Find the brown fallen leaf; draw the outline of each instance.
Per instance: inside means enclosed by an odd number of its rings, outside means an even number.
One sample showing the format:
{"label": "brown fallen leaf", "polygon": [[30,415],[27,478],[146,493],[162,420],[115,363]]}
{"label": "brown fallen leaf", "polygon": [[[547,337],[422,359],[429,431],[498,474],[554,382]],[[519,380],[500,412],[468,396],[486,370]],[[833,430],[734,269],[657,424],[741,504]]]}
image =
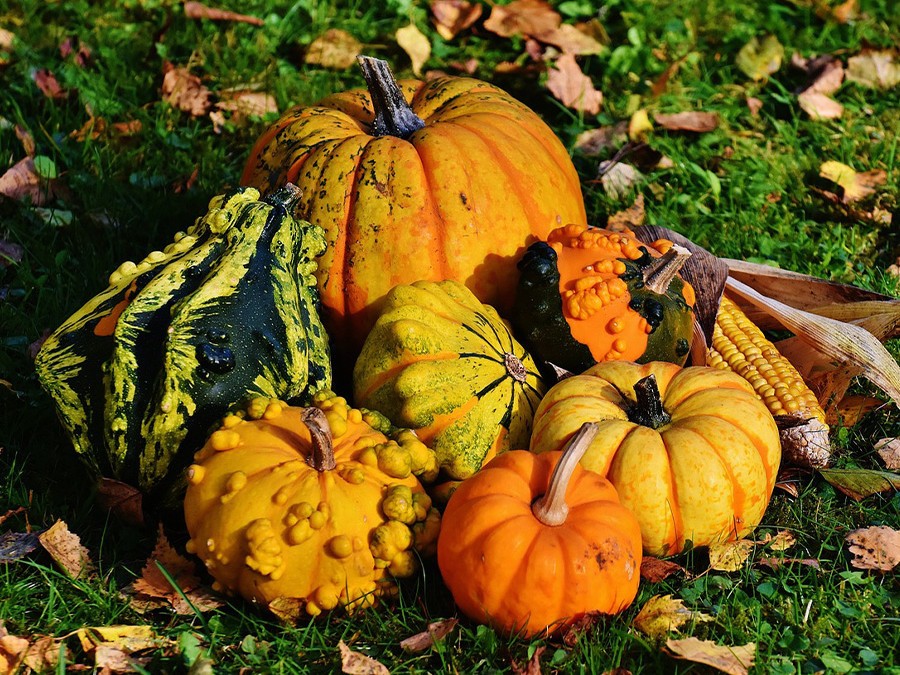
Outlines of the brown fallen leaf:
{"label": "brown fallen leaf", "polygon": [[54,671],[57,667],[61,653],[68,661],[68,649],[64,644],[60,650],[62,640],[49,636],[32,636],[28,646],[22,655],[21,666],[24,666],[32,671],[40,673]]}
{"label": "brown fallen leaf", "polygon": [[397,30],[395,34],[395,38],[398,44],[410,58],[414,75],[420,78],[423,66],[430,56],[431,52],[431,44],[427,37],[423,34],[415,24],[411,22],[410,24]]}
{"label": "brown fallen leaf", "polygon": [[683,567],[671,561],[663,560],[650,556],[645,555],[642,559],[640,570],[641,577],[650,583],[658,583],[677,573],[682,573],[689,579],[690,573]]}
{"label": "brown fallen leaf", "polygon": [[32,135],[28,130],[16,124],[15,129],[15,133],[22,145],[27,156],[33,157],[36,153],[36,144]]}
{"label": "brown fallen leaf", "polygon": [[848,551],[855,556],[850,562],[852,566],[857,568],[888,572],[900,565],[900,531],[884,526],[876,526],[854,530],[846,535],[845,540],[848,544]]}
{"label": "brown fallen leaf", "polygon": [[164,101],[175,107],[196,117],[204,116],[208,113],[212,105],[210,90],[204,86],[198,76],[191,74],[188,68],[180,66],[176,66],[167,60],[163,65],[162,97]]}
{"label": "brown fallen leaf", "polygon": [[760,81],[768,78],[768,76],[778,71],[781,66],[784,55],[784,48],[774,35],[769,35],[761,40],[755,36],[741,48],[736,58],[736,66],[746,75],[754,81]]}
{"label": "brown fallen leaf", "polygon": [[431,11],[436,30],[443,39],[448,41],[453,39],[458,34],[473,25],[481,16],[483,9],[483,5],[465,0],[431,0]]}
{"label": "brown fallen leaf", "polygon": [[674,658],[685,660],[710,666],[715,669],[730,675],[746,675],[754,662],[756,654],[756,643],[751,643],[741,646],[721,646],[711,641],[704,641],[691,637],[679,640],[669,639],[666,643],[666,647]]}
{"label": "brown fallen leaf", "polygon": [[772,569],[777,569],[787,564],[794,564],[794,563],[812,567],[818,570],[822,569],[819,561],[815,559],[805,558],[804,559],[798,558],[759,557],[756,561],[757,564],[766,566]]}
{"label": "brown fallen leaf", "polygon": [[13,45],[16,38],[14,33],[4,28],[0,28],[0,50],[8,51],[12,51]]}
{"label": "brown fallen leaf", "polygon": [[712,616],[691,609],[685,606],[683,600],[667,595],[662,596],[656,595],[647,600],[633,621],[633,626],[643,633],[654,639],[662,639],[671,631],[678,632],[681,627],[690,621],[705,622],[714,620]]}
{"label": "brown fallen leaf", "polygon": [[628,163],[605,161],[600,163],[598,167],[599,179],[605,192],[613,199],[619,199],[629,194],[633,187],[644,178],[643,174]]}
{"label": "brown fallen leaf", "polygon": [[847,64],[846,79],[860,84],[867,87],[881,89],[890,89],[900,84],[900,63],[898,63],[898,51],[894,49],[865,49],[859,54],[849,58]]}
{"label": "brown fallen leaf", "polygon": [[622,121],[615,124],[585,131],[578,135],[573,149],[587,156],[593,156],[610,153],[625,144],[628,140],[629,121]]}
{"label": "brown fallen leaf", "polygon": [[115,516],[126,523],[143,527],[145,523],[142,499],[142,493],[135,487],[123,482],[108,478],[100,478],[97,484],[98,502],[101,507],[109,511]]}
{"label": "brown fallen leaf", "polygon": [[849,203],[859,201],[876,192],[876,188],[884,184],[887,180],[887,172],[881,169],[877,169],[863,172],[858,172],[848,165],[832,160],[821,163],[819,170],[819,175],[843,188],[842,202]]}
{"label": "brown fallen leaf", "polygon": [[113,138],[120,137],[125,138],[130,137],[142,131],[142,122],[139,120],[132,120],[121,122],[108,123],[104,118],[98,117],[89,117],[89,119],[83,124],[81,128],[68,134],[70,137],[79,142],[84,142],[89,139],[94,140],[101,138]]}
{"label": "brown fallen leaf", "polygon": [[[877,408],[883,406],[884,402],[876,398],[863,395],[851,395],[845,397],[835,406],[831,408],[826,418],[826,422],[830,427],[839,424],[849,428],[856,425],[863,417]],[[891,468],[900,468],[900,467],[887,467]]]}
{"label": "brown fallen leaf", "polygon": [[304,598],[285,597],[283,596],[274,599],[268,603],[268,609],[277,617],[282,621],[289,624],[294,624],[302,617],[306,616],[305,608],[306,602]]}
{"label": "brown fallen leaf", "polygon": [[746,100],[746,104],[752,116],[757,117],[764,103],[759,98],[753,97],[748,97]]}
{"label": "brown fallen leaf", "polygon": [[541,675],[542,672],[540,664],[540,658],[546,650],[546,645],[541,645],[535,649],[531,657],[525,665],[521,665],[516,661],[511,661],[511,672],[515,675]]}
{"label": "brown fallen leaf", "polygon": [[713,113],[697,111],[688,111],[684,112],[671,114],[654,114],[654,120],[657,124],[666,129],[676,131],[687,131],[699,133],[708,132],[717,128],[719,123],[719,118],[717,114]]}
{"label": "brown fallen leaf", "polygon": [[342,29],[333,28],[326,31],[312,41],[306,51],[305,62],[310,65],[318,65],[328,69],[342,70],[350,68],[356,65],[356,57],[363,51],[363,45],[353,35]]}
{"label": "brown fallen leaf", "polygon": [[589,55],[601,53],[605,48],[603,44],[593,37],[580,30],[575,26],[570,24],[562,24],[550,31],[535,36],[541,42],[552,45],[558,48],[564,53],[575,55]]}
{"label": "brown fallen leaf", "polygon": [[442,639],[452,631],[458,625],[458,620],[454,618],[438,621],[430,623],[425,631],[404,639],[400,643],[401,648],[407,652],[416,653],[420,653],[431,649],[434,643]]}
{"label": "brown fallen leaf", "polygon": [[547,86],[551,93],[567,107],[592,115],[599,113],[603,97],[602,93],[594,88],[592,81],[582,72],[573,55],[569,54],[563,54],[556,61],[548,73]]}
{"label": "brown fallen leaf", "polygon": [[61,87],[54,74],[46,69],[36,69],[32,76],[35,83],[40,90],[47,98],[54,99],[64,99],[69,96],[70,91]]}
{"label": "brown fallen leaf", "polygon": [[[8,519],[21,514],[26,514],[26,522],[27,520],[27,507],[23,506],[19,506],[21,507],[12,508],[6,511],[4,514],[0,515],[0,524],[4,523]],[[1,259],[3,254],[2,251],[4,242],[0,239],[0,257]]]}
{"label": "brown fallen leaf", "polygon": [[0,675],[11,675],[17,672],[24,659],[30,643],[27,639],[9,634],[1,620],[0,623]]}
{"label": "brown fallen leaf", "polygon": [[822,93],[807,90],[799,94],[797,100],[801,109],[809,115],[811,119],[816,120],[836,119],[842,116],[844,109],[843,105],[839,102]]}
{"label": "brown fallen leaf", "polygon": [[781,530],[772,536],[767,533],[763,541],[757,542],[757,543],[765,545],[772,551],[784,551],[796,544],[796,538],[789,530]]}
{"label": "brown fallen leaf", "polygon": [[61,57],[65,59],[72,55],[75,63],[78,67],[83,68],[91,65],[92,59],[92,50],[86,45],[76,38],[68,37],[60,45],[59,49]]}
{"label": "brown fallen leaf", "polygon": [[619,232],[632,229],[643,225],[645,220],[645,200],[643,194],[638,194],[635,199],[634,203],[626,209],[615,213],[608,217],[606,228],[607,229]]}
{"label": "brown fallen leaf", "polygon": [[271,114],[277,114],[279,110],[274,96],[265,92],[246,90],[231,90],[219,92],[219,101],[215,104],[215,108],[220,111],[230,112],[230,119],[232,123],[238,123],[249,117],[261,117]]}
{"label": "brown fallen leaf", "polygon": [[631,671],[625,668],[618,667],[613,669],[604,671],[601,675],[632,675]]}
{"label": "brown fallen leaf", "polygon": [[827,482],[843,493],[855,500],[859,501],[877,493],[893,490],[900,490],[900,475],[883,471],[859,469],[822,469],[818,471]]}
{"label": "brown fallen leaf", "polygon": [[390,671],[380,662],[359,652],[352,650],[341,640],[338,645],[340,651],[342,672],[348,675],[390,675]]}
{"label": "brown fallen leaf", "polygon": [[900,469],[900,437],[895,438],[884,438],[877,441],[874,447],[885,464],[886,468],[891,470]]}
{"label": "brown fallen leaf", "polygon": [[17,201],[23,201],[28,198],[32,205],[39,206],[46,204],[54,197],[56,188],[56,179],[46,179],[39,175],[32,157],[25,157],[7,170],[4,174],[0,175],[0,193]]}
{"label": "brown fallen leaf", "polygon": [[216,8],[209,7],[199,2],[191,1],[187,1],[183,6],[185,17],[189,19],[206,19],[216,21],[239,22],[246,23],[257,26],[264,26],[264,21],[258,17],[250,16]]}
{"label": "brown fallen leaf", "polygon": [[710,568],[715,570],[732,572],[741,569],[756,545],[754,541],[743,539],[740,540],[727,542],[712,545],[709,548]]}
{"label": "brown fallen leaf", "polygon": [[37,549],[40,544],[38,535],[34,533],[27,533],[7,532],[0,536],[0,563],[4,563],[14,562],[23,558]]}
{"label": "brown fallen leaf", "polygon": [[798,60],[792,59],[792,63],[806,72],[809,82],[803,91],[828,95],[836,93],[842,85],[845,75],[844,67],[840,60],[830,55],[808,60]]}
{"label": "brown fallen leaf", "polygon": [[559,637],[564,645],[572,649],[584,635],[594,628],[597,624],[602,623],[607,615],[594,611],[584,613],[569,624],[563,627]]}
{"label": "brown fallen leaf", "polygon": [[70,578],[75,579],[92,570],[93,566],[87,549],[81,544],[80,537],[69,530],[67,525],[63,520],[58,520],[49,528],[37,536],[41,544],[61,570]]}
{"label": "brown fallen leaf", "polygon": [[517,35],[537,36],[551,32],[561,24],[561,17],[546,0],[514,0],[506,5],[493,5],[489,18],[484,23],[484,28],[502,37],[510,37]]}

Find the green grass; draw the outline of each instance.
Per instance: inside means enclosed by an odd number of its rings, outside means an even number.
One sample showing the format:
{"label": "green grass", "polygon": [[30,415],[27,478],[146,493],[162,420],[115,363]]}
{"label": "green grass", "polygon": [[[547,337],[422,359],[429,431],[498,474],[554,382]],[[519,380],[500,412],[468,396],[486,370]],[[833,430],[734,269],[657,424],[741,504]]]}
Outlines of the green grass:
{"label": "green grass", "polygon": [[[600,14],[610,40],[607,51],[582,63],[606,98],[600,116],[585,118],[559,105],[534,76],[494,76],[496,63],[524,59],[522,39],[501,39],[479,28],[446,43],[432,30],[425,2],[390,0],[386,3],[320,1],[220,3],[264,19],[265,26],[189,21],[173,0],[130,0],[101,3],[74,0],[0,5],[0,24],[18,37],[8,64],[0,66],[0,143],[2,169],[25,155],[11,125],[21,125],[34,136],[38,154],[51,158],[71,190],[53,205],[72,214],[67,226],[48,225],[32,207],[0,199],[0,238],[24,248],[23,261],[0,270],[0,376],[11,386],[0,386],[0,514],[23,505],[29,510],[2,523],[3,530],[43,529],[61,517],[82,537],[98,567],[96,576],[73,583],[39,553],[0,569],[0,617],[10,634],[64,636],[83,626],[149,622],[182,648],[154,653],[147,672],[185,672],[200,647],[222,672],[336,672],[340,638],[399,672],[499,672],[527,659],[541,642],[507,639],[466,621],[433,651],[405,655],[397,643],[437,618],[456,616],[433,562],[404,586],[399,606],[288,627],[238,601],[200,617],[178,617],[164,610],[138,616],[119,592],[138,575],[156,534],[113,521],[94,503],[90,479],[75,458],[33,373],[26,347],[105,286],[107,276],[119,263],[158,248],[202,213],[210,197],[237,183],[249,147],[270,119],[255,119],[215,134],[209,119],[193,119],[159,101],[163,60],[190,65],[212,91],[255,86],[274,94],[281,110],[363,82],[360,74],[304,66],[303,47],[326,29],[341,26],[366,44],[367,52],[391,60],[400,76],[409,76],[409,62],[392,37],[411,17],[434,43],[429,68],[451,70],[452,62],[478,58],[477,77],[493,81],[537,110],[570,148],[581,131],[625,120],[639,107],[658,113],[698,109],[718,112],[723,123],[704,136],[654,131],[651,145],[674,160],[674,168],[651,171],[637,189],[647,197],[647,221],[674,227],[722,256],[755,259],[897,295],[896,281],[884,273],[900,252],[898,231],[900,89],[877,91],[846,82],[837,96],[847,109],[839,121],[810,121],[795,102],[798,74],[785,65],[766,83],[751,83],[734,65],[736,53],[752,37],[772,32],[791,53],[853,55],[865,45],[890,46],[900,37],[897,14],[890,0],[860,0],[861,17],[845,26],[817,16],[812,0],[747,3],[730,0],[567,2],[559,5],[569,23]],[[716,619],[681,631],[723,644],[758,643],[758,673],[900,672],[900,583],[897,576],[862,573],[851,569],[842,536],[851,529],[878,523],[900,528],[900,494],[884,494],[854,503],[820,480],[806,478],[797,500],[777,492],[763,522],[762,531],[792,530],[799,542],[788,556],[821,560],[821,570],[790,564],[774,570],[753,563],[732,574],[709,572],[702,550],[678,558],[697,576],[644,585],[634,606],[618,617],[603,619],[569,646],[552,639],[542,657],[544,671],[601,673],[618,665],[638,673],[696,671],[662,654],[660,645],[637,632],[630,623],[648,597],[669,592]],[[820,163],[829,159],[888,173],[876,203],[894,213],[894,226],[882,227],[841,214],[812,190]],[[872,441],[900,433],[898,412],[890,405],[836,436],[839,466],[879,467]],[[593,181],[598,159],[575,155],[591,219],[596,224],[632,202],[608,198]],[[139,120],[143,129],[132,137],[78,141],[70,135],[89,120],[87,109],[111,122]],[[65,100],[47,100],[32,82],[33,70],[49,68],[72,94]],[[60,56],[59,43],[74,35],[93,50],[93,64],[85,69]],[[653,97],[651,87],[672,61],[684,59],[662,96]],[[749,95],[763,100],[761,115],[753,117],[744,102]],[[174,189],[196,170],[198,179],[188,191]],[[72,660],[90,663],[71,638]]]}

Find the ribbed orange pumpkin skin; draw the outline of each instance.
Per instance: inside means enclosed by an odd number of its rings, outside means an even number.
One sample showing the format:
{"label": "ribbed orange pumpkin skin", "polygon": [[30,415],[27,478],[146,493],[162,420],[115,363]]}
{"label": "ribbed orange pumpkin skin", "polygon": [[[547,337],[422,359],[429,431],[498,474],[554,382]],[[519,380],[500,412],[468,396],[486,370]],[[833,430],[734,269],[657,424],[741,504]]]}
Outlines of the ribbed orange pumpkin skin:
{"label": "ribbed orange pumpkin skin", "polygon": [[442,576],[462,612],[476,621],[487,623],[505,634],[538,635],[560,629],[590,610],[613,614],[629,606],[636,596],[640,577],[641,535],[636,519],[621,503],[612,484],[594,473],[576,467],[564,496],[569,509],[565,523],[551,527],[539,521],[532,512],[532,502],[544,494],[561,453],[553,452],[538,455],[519,450],[499,455],[476,474],[462,482],[448,502],[438,543],[438,560]]}
{"label": "ribbed orange pumpkin skin", "polygon": [[290,180],[304,192],[293,214],[323,227],[328,245],[317,274],[326,323],[332,336],[359,346],[375,319],[375,305],[395,284],[452,279],[465,283],[483,303],[494,305],[503,315],[511,305],[517,277],[515,264],[527,245],[548,235],[552,229],[566,223],[585,224],[586,218],[578,177],[564,146],[533,111],[496,87],[474,79],[446,77],[427,82],[404,81],[399,84],[407,101],[426,125],[406,139],[371,135],[373,111],[370,95],[362,89],[335,94],[313,106],[293,108],[260,137],[250,155],[241,182],[268,192]]}

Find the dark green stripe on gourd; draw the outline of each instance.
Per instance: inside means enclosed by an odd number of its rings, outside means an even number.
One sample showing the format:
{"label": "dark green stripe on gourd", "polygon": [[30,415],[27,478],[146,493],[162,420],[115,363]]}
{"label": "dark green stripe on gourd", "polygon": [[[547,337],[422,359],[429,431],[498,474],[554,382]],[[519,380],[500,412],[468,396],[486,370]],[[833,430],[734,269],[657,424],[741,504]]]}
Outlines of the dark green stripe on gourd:
{"label": "dark green stripe on gourd", "polygon": [[212,199],[209,212],[165,251],[152,254],[136,267],[126,263],[111,276],[111,288],[86,304],[48,340],[37,359],[38,376],[54,400],[76,448],[98,473],[132,483],[153,497],[173,498],[179,493],[180,474],[213,425],[232,407],[254,396],[307,401],[314,391],[331,385],[331,373],[327,337],[318,317],[318,298],[314,279],[315,259],[326,248],[321,229],[291,218],[286,207],[295,196],[288,187],[259,202],[257,190],[243,189]]}

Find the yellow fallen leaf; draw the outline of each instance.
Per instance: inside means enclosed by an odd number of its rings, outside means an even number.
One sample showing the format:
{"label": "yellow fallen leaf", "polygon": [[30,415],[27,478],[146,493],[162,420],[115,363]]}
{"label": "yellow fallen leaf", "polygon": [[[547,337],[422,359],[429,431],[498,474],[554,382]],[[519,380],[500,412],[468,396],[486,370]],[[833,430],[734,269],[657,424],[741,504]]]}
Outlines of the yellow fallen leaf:
{"label": "yellow fallen leaf", "polygon": [[710,567],[715,570],[724,571],[736,571],[741,569],[755,546],[755,542],[745,539],[717,544],[709,546]]}
{"label": "yellow fallen leaf", "polygon": [[683,625],[693,620],[699,622],[712,621],[714,617],[690,609],[685,606],[683,600],[668,595],[662,596],[657,595],[652,597],[645,603],[633,622],[634,627],[652,638],[660,639],[666,636],[667,632],[673,631],[677,632]]}
{"label": "yellow fallen leaf", "polygon": [[755,81],[763,80],[779,70],[784,56],[784,48],[775,36],[770,35],[761,40],[755,37],[741,48],[736,58],[736,65],[742,72]]}
{"label": "yellow fallen leaf", "polygon": [[756,650],[756,643],[751,643],[741,646],[721,646],[711,641],[703,641],[693,637],[680,640],[669,639],[665,645],[675,658],[681,659],[710,666],[715,669],[730,675],[746,675],[755,660]]}
{"label": "yellow fallen leaf", "polygon": [[646,109],[639,109],[633,113],[629,120],[628,127],[628,136],[631,141],[638,142],[646,141],[648,134],[653,131],[653,126]]}
{"label": "yellow fallen leaf", "polygon": [[75,579],[92,568],[88,550],[82,545],[78,536],[70,531],[64,521],[59,520],[47,530],[38,536],[41,544],[68,577]]}
{"label": "yellow fallen leaf", "polygon": [[146,625],[115,625],[100,627],[84,627],[77,630],[76,634],[85,652],[89,652],[101,646],[112,648],[128,653],[157,648],[168,643],[167,639],[155,633],[152,626]]}
{"label": "yellow fallen leaf", "polygon": [[406,53],[410,57],[413,72],[417,77],[421,75],[421,70],[423,66],[427,61],[431,53],[431,44],[428,39],[418,28],[413,22],[408,25],[397,30],[395,36],[397,43]]}
{"label": "yellow fallen leaf", "polygon": [[311,65],[319,65],[325,68],[340,70],[351,68],[356,64],[356,56],[361,53],[363,46],[356,38],[346,31],[340,29],[332,28],[316,38],[309,46],[306,53],[305,62]]}
{"label": "yellow fallen leaf", "polygon": [[793,534],[786,530],[782,530],[777,533],[768,543],[770,550],[777,551],[784,551],[791,547],[796,543],[796,539]]}
{"label": "yellow fallen leaf", "polygon": [[900,63],[898,63],[898,53],[896,49],[864,49],[861,53],[848,59],[846,76],[847,80],[856,82],[868,87],[883,89],[890,89],[900,84]]}
{"label": "yellow fallen leaf", "polygon": [[856,172],[851,166],[832,160],[824,162],[820,167],[819,175],[824,178],[833,182],[843,188],[843,203],[855,202],[875,193],[877,187],[885,183],[887,179],[886,171],[880,169],[863,172]]}

